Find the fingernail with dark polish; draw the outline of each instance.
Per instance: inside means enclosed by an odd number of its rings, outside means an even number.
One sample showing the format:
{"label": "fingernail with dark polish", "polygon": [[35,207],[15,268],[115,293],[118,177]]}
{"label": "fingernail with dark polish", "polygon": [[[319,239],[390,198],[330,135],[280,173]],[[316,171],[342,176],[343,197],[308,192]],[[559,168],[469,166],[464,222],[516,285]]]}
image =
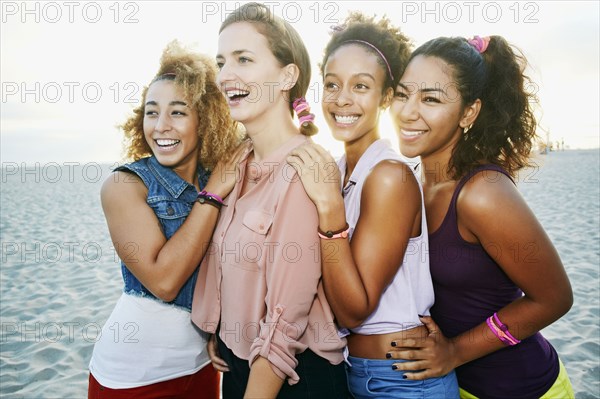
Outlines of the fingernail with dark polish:
{"label": "fingernail with dark polish", "polygon": [[424,317],[424,315],[418,314],[418,317]]}
{"label": "fingernail with dark polish", "polygon": [[396,343],[394,340],[391,344],[392,347],[396,347]]}
{"label": "fingernail with dark polish", "polygon": [[392,365],[392,369],[395,370],[397,370],[398,367],[396,365]]}
{"label": "fingernail with dark polish", "polygon": [[407,379],[407,376],[405,375],[402,376],[403,379]]}
{"label": "fingernail with dark polish", "polygon": [[391,354],[392,353],[386,353],[386,358],[390,359],[392,357]]}

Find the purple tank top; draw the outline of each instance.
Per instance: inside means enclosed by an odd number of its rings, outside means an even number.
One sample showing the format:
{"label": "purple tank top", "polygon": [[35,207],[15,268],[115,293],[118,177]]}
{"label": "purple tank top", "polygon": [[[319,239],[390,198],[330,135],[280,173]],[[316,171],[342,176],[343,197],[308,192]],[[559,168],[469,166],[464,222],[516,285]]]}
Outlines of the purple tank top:
{"label": "purple tank top", "polygon": [[[487,170],[500,172],[510,177],[503,169],[495,165],[483,165],[476,168],[460,180],[454,192],[446,215],[439,229],[429,234],[430,256],[430,265],[435,295],[435,303],[431,310],[432,316],[446,337],[454,337],[484,322],[486,318],[523,295],[522,291],[514,284],[484,249],[481,245],[469,243],[462,239],[458,229],[456,201],[464,184],[475,174]],[[558,355],[553,347],[539,332],[515,346],[507,347],[475,360],[456,369],[458,381],[461,388],[480,398],[539,398],[552,386],[559,373]],[[490,253],[498,249],[491,246],[487,249]],[[490,174],[490,179],[497,175]]]}

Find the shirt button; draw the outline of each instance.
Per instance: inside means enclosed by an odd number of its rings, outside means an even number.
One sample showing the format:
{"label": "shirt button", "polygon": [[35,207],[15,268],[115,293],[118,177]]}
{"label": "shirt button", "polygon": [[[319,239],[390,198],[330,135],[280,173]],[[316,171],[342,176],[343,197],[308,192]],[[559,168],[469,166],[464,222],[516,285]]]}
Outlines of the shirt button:
{"label": "shirt button", "polygon": [[262,231],[264,229],[264,225],[262,224],[260,224],[259,227]]}
{"label": "shirt button", "polygon": [[167,209],[167,213],[170,217],[171,216],[175,213],[173,208],[172,207],[168,207]]}

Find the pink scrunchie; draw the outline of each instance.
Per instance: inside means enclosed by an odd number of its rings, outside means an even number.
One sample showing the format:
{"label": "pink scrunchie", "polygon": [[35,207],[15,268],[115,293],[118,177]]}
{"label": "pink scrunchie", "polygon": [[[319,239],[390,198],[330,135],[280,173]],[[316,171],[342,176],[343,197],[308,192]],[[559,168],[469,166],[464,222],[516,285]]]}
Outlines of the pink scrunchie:
{"label": "pink scrunchie", "polygon": [[488,47],[490,41],[490,37],[488,36],[482,38],[482,37],[478,36],[474,36],[472,39],[468,40],[468,43],[472,46],[480,53],[484,53]]}
{"label": "pink scrunchie", "polygon": [[[309,105],[304,97],[300,97],[295,100],[292,105],[294,110],[298,116],[301,127],[303,124],[314,121],[315,115],[310,112],[310,106]],[[299,114],[304,111],[309,112],[307,115],[300,116]]]}

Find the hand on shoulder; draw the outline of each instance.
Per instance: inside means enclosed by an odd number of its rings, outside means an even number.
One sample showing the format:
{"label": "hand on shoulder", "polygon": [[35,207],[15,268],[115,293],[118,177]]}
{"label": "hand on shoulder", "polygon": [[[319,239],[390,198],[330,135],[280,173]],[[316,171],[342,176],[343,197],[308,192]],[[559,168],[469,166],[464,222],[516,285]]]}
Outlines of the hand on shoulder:
{"label": "hand on shoulder", "polygon": [[295,169],[302,182],[307,194],[314,203],[319,211],[336,208],[343,204],[340,189],[340,182],[341,176],[336,162],[332,155],[321,146],[312,142],[308,142],[292,150],[286,159],[289,165]]}

